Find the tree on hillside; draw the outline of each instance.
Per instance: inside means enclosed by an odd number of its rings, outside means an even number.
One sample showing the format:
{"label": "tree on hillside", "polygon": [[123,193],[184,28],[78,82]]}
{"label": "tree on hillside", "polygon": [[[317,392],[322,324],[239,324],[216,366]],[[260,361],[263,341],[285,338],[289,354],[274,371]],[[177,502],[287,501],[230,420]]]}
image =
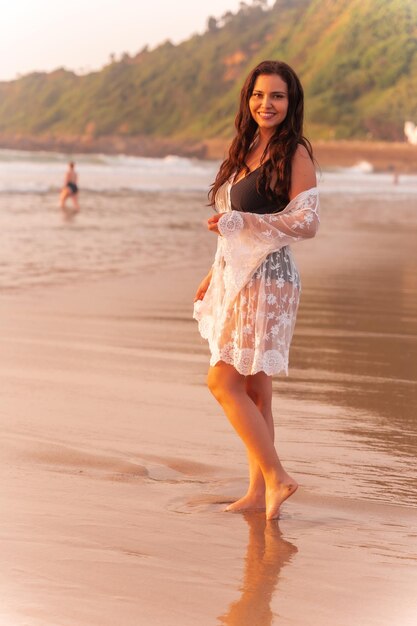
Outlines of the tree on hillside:
{"label": "tree on hillside", "polygon": [[222,15],[221,19],[221,23],[222,25],[226,25],[233,20],[234,16],[234,14],[230,11],[228,11]]}
{"label": "tree on hillside", "polygon": [[208,32],[216,32],[218,29],[217,19],[214,17],[210,16],[207,21],[207,28]]}

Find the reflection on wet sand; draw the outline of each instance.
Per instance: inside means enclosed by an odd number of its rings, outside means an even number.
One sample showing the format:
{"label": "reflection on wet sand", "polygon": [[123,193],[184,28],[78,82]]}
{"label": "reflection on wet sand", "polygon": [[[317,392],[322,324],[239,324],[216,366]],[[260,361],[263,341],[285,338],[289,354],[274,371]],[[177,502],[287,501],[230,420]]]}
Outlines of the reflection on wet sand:
{"label": "reflection on wet sand", "polygon": [[226,613],[218,618],[220,624],[227,626],[271,626],[273,622],[273,615],[270,605],[273,594],[275,592],[281,569],[290,562],[298,550],[296,546],[283,538],[277,521],[267,522],[264,513],[252,512],[243,515],[249,526],[249,534],[243,579],[240,598],[232,603]]}
{"label": "reflection on wet sand", "polygon": [[[316,474],[323,478],[331,474],[336,496],[347,492],[350,497],[364,497],[400,505],[417,506],[414,461],[417,451],[416,411],[417,393],[417,257],[415,243],[416,218],[409,219],[409,202],[397,202],[395,212],[384,214],[384,203],[373,201],[372,210],[361,200],[350,206],[333,207],[331,198],[324,198],[322,228],[311,254],[315,254],[313,265],[310,260],[308,247],[299,248],[304,290],[292,351],[291,378],[286,381],[274,381],[274,392],[277,398],[285,394],[305,403],[298,425],[293,416],[287,420],[290,427],[309,431],[308,437],[317,451],[315,462],[307,461],[299,451],[296,456],[303,459],[305,474]],[[323,472],[323,460],[326,456],[329,464]],[[277,419],[284,422],[287,417],[278,415]],[[348,475],[349,489],[345,488]]]}
{"label": "reflection on wet sand", "polygon": [[77,209],[69,207],[61,207],[61,212],[64,224],[65,223],[70,223],[74,221],[76,216],[79,214],[79,209]]}

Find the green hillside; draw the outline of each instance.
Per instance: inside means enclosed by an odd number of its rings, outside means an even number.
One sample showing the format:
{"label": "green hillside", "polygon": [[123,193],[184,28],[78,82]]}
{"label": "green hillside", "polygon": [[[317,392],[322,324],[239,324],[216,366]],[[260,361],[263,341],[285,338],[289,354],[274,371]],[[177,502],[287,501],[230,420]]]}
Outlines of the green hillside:
{"label": "green hillside", "polygon": [[142,135],[180,139],[197,139],[228,136],[231,132],[240,86],[249,69],[260,60],[271,58],[284,60],[294,67],[303,81],[307,98],[307,132],[313,138],[343,138],[402,139],[404,119],[417,119],[417,0],[277,0],[271,9],[261,0],[249,5],[242,3],[238,14],[227,13],[220,19],[210,18],[206,34],[195,36],[176,46],[168,42],[151,51],[145,49],[135,56],[112,62],[101,71],[81,77],[61,69],[51,73],[34,73],[8,83],[0,83],[0,134],[71,136],[96,138],[111,135],[129,136]]}

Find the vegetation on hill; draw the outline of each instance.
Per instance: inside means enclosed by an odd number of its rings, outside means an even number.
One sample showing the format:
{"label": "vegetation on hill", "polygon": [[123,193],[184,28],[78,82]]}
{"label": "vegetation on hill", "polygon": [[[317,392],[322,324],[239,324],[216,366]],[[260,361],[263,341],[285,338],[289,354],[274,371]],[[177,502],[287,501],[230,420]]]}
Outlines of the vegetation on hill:
{"label": "vegetation on hill", "polygon": [[181,139],[201,139],[230,136],[241,83],[252,66],[261,60],[271,58],[284,60],[293,66],[301,77],[307,96],[307,133],[313,138],[364,138],[402,140],[405,119],[415,119],[417,110],[417,2],[413,0],[277,0],[270,9],[264,0],[256,0],[251,5],[242,2],[236,15],[229,12],[220,18],[210,17],[207,22],[207,31],[175,46],[169,40],[153,50],[144,49],[132,58],[127,54],[98,71],[81,77],[62,69],[50,73],[34,73],[11,82],[0,83],[0,133],[94,138],[111,135],[128,137],[140,135]]}

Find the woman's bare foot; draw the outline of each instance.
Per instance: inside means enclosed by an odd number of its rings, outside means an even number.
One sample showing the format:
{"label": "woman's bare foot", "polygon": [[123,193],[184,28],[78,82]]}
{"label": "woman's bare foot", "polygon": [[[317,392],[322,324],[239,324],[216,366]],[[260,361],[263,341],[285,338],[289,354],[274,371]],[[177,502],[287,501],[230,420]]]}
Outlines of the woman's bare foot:
{"label": "woman's bare foot", "polygon": [[241,512],[253,510],[265,510],[265,492],[260,492],[258,493],[248,493],[244,496],[238,500],[228,505],[224,510],[228,512]]}
{"label": "woman's bare foot", "polygon": [[285,481],[277,483],[271,488],[267,487],[266,494],[266,519],[269,520],[277,519],[279,516],[280,505],[287,499],[294,494],[298,487],[298,483],[289,476],[287,475]]}

